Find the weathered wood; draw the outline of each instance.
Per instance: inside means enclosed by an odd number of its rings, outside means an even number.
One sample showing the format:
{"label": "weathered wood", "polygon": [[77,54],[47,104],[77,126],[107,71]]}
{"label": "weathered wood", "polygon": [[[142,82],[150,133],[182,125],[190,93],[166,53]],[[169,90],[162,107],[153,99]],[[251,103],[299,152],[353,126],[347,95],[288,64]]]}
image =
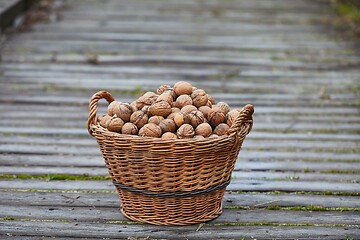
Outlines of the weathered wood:
{"label": "weathered wood", "polygon": [[360,237],[357,226],[340,227],[330,226],[332,227],[314,226],[305,227],[281,226],[218,226],[214,227],[206,224],[197,231],[198,225],[181,227],[164,227],[145,225],[100,224],[96,223],[74,222],[70,223],[58,222],[43,222],[21,221],[0,221],[2,228],[2,234],[7,233],[15,235],[22,235],[29,236],[38,235],[52,237],[75,237],[82,238],[94,236],[101,238],[127,238],[129,237],[146,238],[150,236],[156,238],[163,238],[182,239],[186,238],[191,239],[201,239],[224,238],[231,239],[243,237],[262,239],[277,238],[295,238],[301,235],[303,239],[312,239],[315,237],[318,239],[332,239],[334,240],[348,237],[355,238]]}

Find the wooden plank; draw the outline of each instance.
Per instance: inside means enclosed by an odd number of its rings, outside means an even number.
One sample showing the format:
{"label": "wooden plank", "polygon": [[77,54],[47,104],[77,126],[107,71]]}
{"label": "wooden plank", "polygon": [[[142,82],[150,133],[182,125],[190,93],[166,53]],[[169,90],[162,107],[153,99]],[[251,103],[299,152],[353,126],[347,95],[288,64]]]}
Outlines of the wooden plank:
{"label": "wooden plank", "polygon": [[48,222],[14,221],[0,221],[2,228],[2,234],[7,233],[15,235],[32,236],[65,237],[73,237],[84,238],[93,236],[105,238],[145,238],[149,237],[154,238],[163,238],[182,239],[186,238],[191,239],[200,239],[223,238],[233,239],[241,237],[265,239],[268,238],[296,238],[301,235],[304,239],[312,239],[315,237],[319,239],[332,239],[334,240],[348,237],[355,238],[359,237],[358,226],[340,227],[310,227],[299,227],[259,226],[237,226],[229,227],[223,226],[213,227],[207,224],[197,231],[198,225],[179,227],[163,227],[147,225],[130,225],[112,224],[80,223]]}
{"label": "wooden plank", "polygon": [[[225,192],[223,203],[224,208],[230,208],[230,209],[241,206],[256,209],[266,208],[267,206],[290,207],[297,207],[320,206],[327,208],[339,208],[343,207],[352,208],[360,208],[360,203],[358,197],[350,196],[313,195],[309,194],[293,194],[281,193],[275,194],[253,193],[245,193],[237,194],[229,192]],[[74,193],[68,192],[64,193],[52,192],[34,192],[28,191],[24,192],[15,190],[7,191],[3,188],[0,195],[0,204],[12,206],[33,206],[56,207],[60,206],[71,207],[108,207],[117,208],[120,204],[119,197],[116,192],[102,193],[88,193],[78,192]]]}
{"label": "wooden plank", "polygon": [[[280,181],[257,180],[245,179],[238,180],[234,179],[226,189],[230,191],[255,191],[264,192],[273,191],[296,192],[306,191],[324,192],[359,192],[359,183],[330,182],[322,181]],[[68,181],[50,181],[11,179],[12,180],[0,179],[0,188],[9,189],[32,189],[55,190],[87,190],[100,191],[104,190],[113,192],[114,188],[111,181],[71,181],[71,185]]]}

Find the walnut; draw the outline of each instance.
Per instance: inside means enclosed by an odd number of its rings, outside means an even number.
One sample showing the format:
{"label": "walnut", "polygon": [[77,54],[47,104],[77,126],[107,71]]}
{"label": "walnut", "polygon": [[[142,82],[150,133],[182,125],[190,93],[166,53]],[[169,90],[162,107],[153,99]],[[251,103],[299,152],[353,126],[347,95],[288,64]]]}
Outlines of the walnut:
{"label": "walnut", "polygon": [[114,112],[115,108],[117,108],[117,105],[120,103],[117,101],[113,101],[108,105],[107,110],[108,115],[112,117],[115,113]]}
{"label": "walnut", "polygon": [[172,107],[171,109],[171,113],[181,112],[180,111],[180,109],[176,107]]}
{"label": "walnut", "polygon": [[169,119],[174,120],[175,114],[177,113],[172,113],[168,115],[166,119]]}
{"label": "walnut", "polygon": [[161,127],[162,133],[169,132],[175,132],[176,128],[175,122],[173,120],[169,119],[166,119],[162,120],[159,124],[160,129]]}
{"label": "walnut", "polygon": [[176,134],[170,132],[166,132],[160,137],[163,139],[177,139],[178,138]]}
{"label": "walnut", "polygon": [[157,94],[159,95],[166,91],[167,90],[172,88],[168,85],[162,85],[158,87],[157,90]]}
{"label": "walnut", "polygon": [[192,105],[188,105],[184,106],[182,109],[181,107],[181,112],[184,112],[189,114],[190,113],[193,111],[195,111],[198,109],[194,106]]}
{"label": "walnut", "polygon": [[136,107],[137,109],[141,109],[146,105],[150,106],[152,104],[155,102],[158,96],[158,95],[152,92],[146,92],[143,96],[139,97],[136,101]]}
{"label": "walnut", "polygon": [[211,108],[212,108],[213,105],[209,99],[205,106],[207,106]]}
{"label": "walnut", "polygon": [[178,138],[192,138],[194,136],[195,132],[193,127],[189,124],[185,124],[181,125],[177,131],[177,134]]}
{"label": "walnut", "polygon": [[164,92],[160,95],[158,97],[156,101],[156,102],[165,101],[169,103],[169,105],[172,105],[174,100],[172,95],[171,95],[170,91],[166,91]]}
{"label": "walnut", "polygon": [[136,125],[130,122],[128,122],[124,124],[121,130],[122,135],[123,134],[136,135],[138,134],[138,129]]}
{"label": "walnut", "polygon": [[164,119],[164,117],[160,116],[153,116],[148,119],[148,123],[153,123],[157,125],[161,122],[160,121]]}
{"label": "walnut", "polygon": [[212,127],[215,127],[221,123],[225,122],[225,114],[217,107],[215,107],[211,109],[208,114],[208,121]]}
{"label": "walnut", "polygon": [[205,137],[201,135],[194,135],[194,138],[197,139],[204,139]]}
{"label": "walnut", "polygon": [[193,92],[199,88],[193,86],[192,88],[192,92]]}
{"label": "walnut", "polygon": [[149,115],[147,116],[151,115],[149,112],[149,107],[151,106],[146,105],[144,106],[143,106],[141,110],[144,112],[145,112],[145,114]]}
{"label": "walnut", "polygon": [[149,124],[145,124],[139,131],[139,136],[148,137],[160,137],[162,135],[162,131],[160,127],[158,125],[151,123],[147,123]]}
{"label": "walnut", "polygon": [[202,123],[204,123],[205,118],[201,111],[195,110],[197,111],[192,111],[189,115],[190,120],[190,124],[195,128]]}
{"label": "walnut", "polygon": [[225,115],[230,111],[230,107],[227,103],[223,102],[219,102],[216,104],[216,108],[217,106]]}
{"label": "walnut", "polygon": [[207,98],[208,96],[208,99],[212,105],[215,105],[215,100],[213,96],[208,94]]}
{"label": "walnut", "polygon": [[211,138],[215,138],[220,137],[216,134],[212,134],[208,137]]}
{"label": "walnut", "polygon": [[112,118],[107,121],[106,126],[107,124],[107,129],[110,131],[116,132],[120,133],[121,131],[122,126],[123,128],[124,122],[121,118],[120,118],[115,115]]}
{"label": "walnut", "polygon": [[153,115],[161,116],[166,117],[171,113],[171,106],[168,102],[164,101],[159,101],[161,102],[156,102],[152,104],[149,108],[149,112]]}
{"label": "walnut", "polygon": [[184,95],[182,94],[186,94],[190,95],[192,92],[192,85],[190,83],[182,81],[180,81],[175,84],[173,89],[177,96]]}
{"label": "walnut", "polygon": [[148,121],[148,116],[144,111],[140,110],[138,110],[133,113],[130,118],[130,122],[134,124],[138,127],[138,129],[142,128]]}
{"label": "walnut", "polygon": [[232,126],[233,123],[239,115],[240,113],[239,109],[234,109],[230,111],[229,111],[227,115],[226,116],[226,121],[227,125]]}
{"label": "walnut", "polygon": [[110,115],[103,115],[99,120],[100,126],[104,127],[105,129],[107,126],[107,121],[112,118],[111,117]]}
{"label": "walnut", "polygon": [[208,100],[208,96],[205,91],[201,89],[198,89],[192,92],[191,96],[193,102],[193,105],[198,108],[207,104]]}
{"label": "walnut", "polygon": [[130,119],[131,114],[133,113],[133,109],[130,104],[126,103],[120,103],[115,106],[113,111],[114,113],[115,114],[125,122],[128,122]]}
{"label": "walnut", "polygon": [[134,101],[130,104],[133,109],[133,113],[134,112],[138,110],[141,110],[137,108],[137,103],[138,102]]}
{"label": "walnut", "polygon": [[216,126],[213,133],[219,136],[226,135],[229,129],[229,126],[225,123],[221,123],[217,126]]}
{"label": "walnut", "polygon": [[185,123],[189,124],[190,123],[190,119],[189,114],[188,114],[184,112],[178,112],[174,114],[174,120],[175,124],[179,127],[183,124]]}
{"label": "walnut", "polygon": [[192,105],[192,100],[190,96],[188,95],[181,95],[177,97],[175,104],[175,106],[181,109],[182,108],[187,105]]}
{"label": "walnut", "polygon": [[204,137],[209,137],[212,133],[212,127],[207,123],[203,123],[199,125],[198,125],[195,130],[195,134],[198,135],[200,135]]}
{"label": "walnut", "polygon": [[206,106],[202,106],[200,107],[199,108],[199,112],[200,110],[203,114],[205,118],[208,118],[208,114],[211,109],[210,107]]}

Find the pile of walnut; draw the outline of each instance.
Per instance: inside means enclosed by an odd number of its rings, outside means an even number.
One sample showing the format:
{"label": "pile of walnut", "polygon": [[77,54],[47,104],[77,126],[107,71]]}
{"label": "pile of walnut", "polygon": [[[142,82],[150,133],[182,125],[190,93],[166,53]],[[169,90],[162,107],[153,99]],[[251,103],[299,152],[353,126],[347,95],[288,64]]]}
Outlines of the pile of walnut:
{"label": "pile of walnut", "polygon": [[126,134],[167,139],[200,138],[214,137],[226,135],[228,130],[239,113],[239,109],[230,110],[229,105],[223,102],[219,102],[215,104],[214,98],[201,89],[194,87],[189,83],[181,81],[176,83],[172,88],[168,85],[162,85],[157,90],[157,94],[152,92],[148,92],[130,104],[114,101],[110,103],[107,110],[107,114],[100,118],[100,125],[111,131]]}

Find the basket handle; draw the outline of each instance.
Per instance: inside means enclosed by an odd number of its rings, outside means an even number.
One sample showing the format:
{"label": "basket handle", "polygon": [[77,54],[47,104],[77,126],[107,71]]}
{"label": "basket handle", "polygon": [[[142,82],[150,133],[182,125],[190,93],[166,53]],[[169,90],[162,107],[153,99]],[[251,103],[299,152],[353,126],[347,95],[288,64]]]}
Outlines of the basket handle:
{"label": "basket handle", "polygon": [[[236,133],[239,135],[241,134],[246,136],[251,131],[253,123],[253,119],[252,116],[254,112],[254,108],[253,105],[249,104],[245,105],[247,106],[244,106],[237,117],[228,131],[228,135],[230,135],[234,133]],[[248,125],[248,127],[244,129],[243,127],[244,125]],[[246,131],[244,132],[240,131],[242,130]]]}
{"label": "basket handle", "polygon": [[97,104],[99,100],[105,98],[109,104],[115,100],[112,95],[108,92],[104,91],[99,91],[92,96],[89,103],[89,112],[87,126],[88,124],[88,131],[90,135],[93,135],[92,128],[91,130],[91,125],[93,125],[97,124],[97,113],[98,109],[97,108]]}

